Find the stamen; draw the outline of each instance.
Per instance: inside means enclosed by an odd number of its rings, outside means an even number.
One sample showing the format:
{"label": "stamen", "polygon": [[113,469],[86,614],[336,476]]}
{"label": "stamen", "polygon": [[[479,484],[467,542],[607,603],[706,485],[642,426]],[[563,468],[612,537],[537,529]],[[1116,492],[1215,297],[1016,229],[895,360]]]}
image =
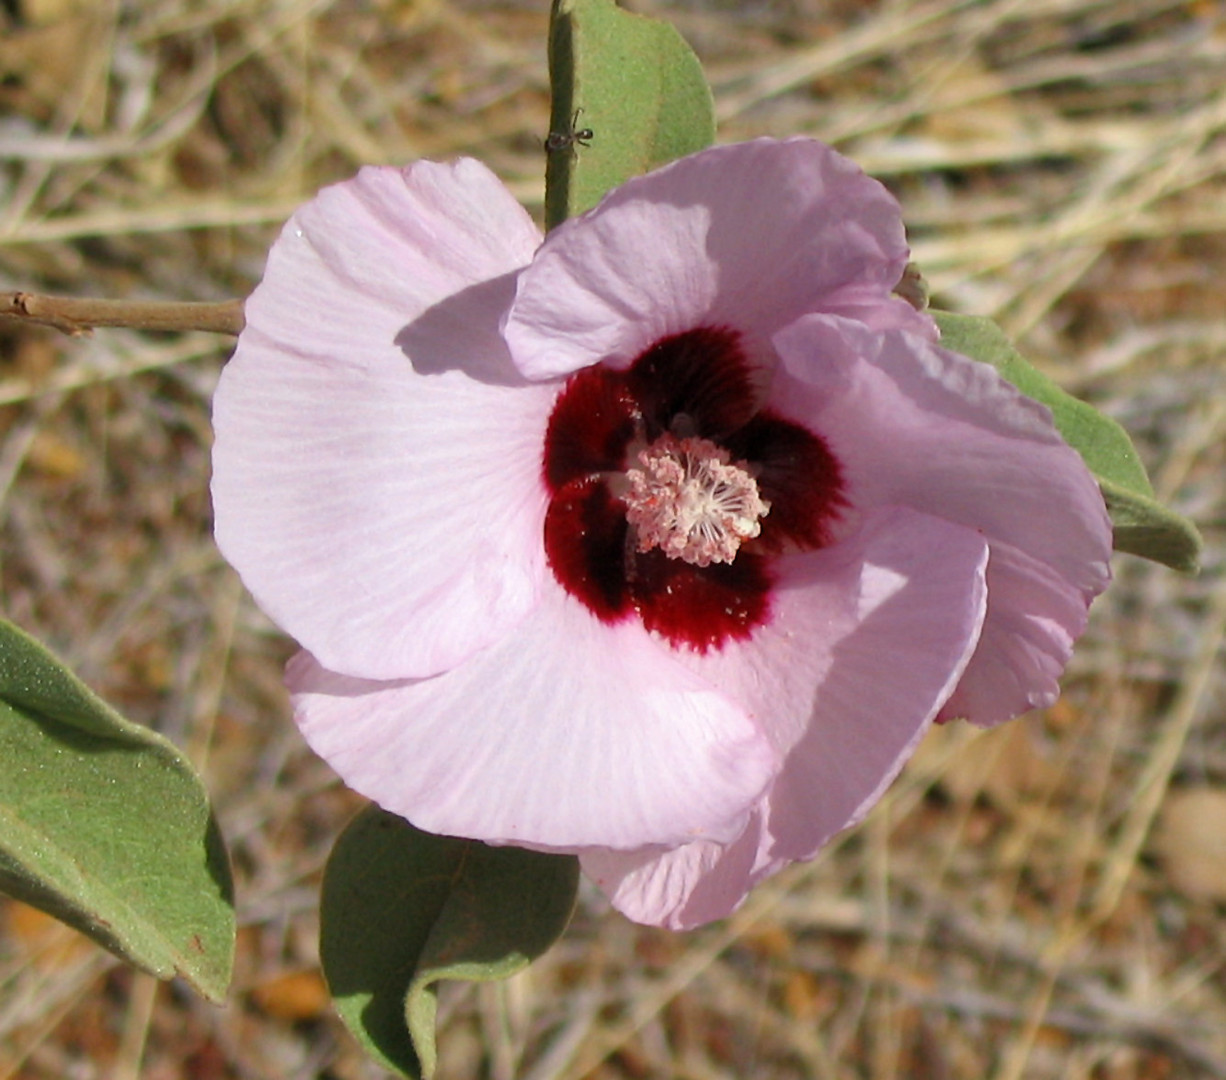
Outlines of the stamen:
{"label": "stamen", "polygon": [[664,434],[637,456],[644,469],[628,469],[627,520],[637,531],[639,551],[646,552],[657,546],[667,555],[704,568],[712,562],[732,562],[742,542],[760,535],[760,518],[767,514],[771,505],[760,498],[757,485],[745,462],[731,463],[728,452],[707,439]]}

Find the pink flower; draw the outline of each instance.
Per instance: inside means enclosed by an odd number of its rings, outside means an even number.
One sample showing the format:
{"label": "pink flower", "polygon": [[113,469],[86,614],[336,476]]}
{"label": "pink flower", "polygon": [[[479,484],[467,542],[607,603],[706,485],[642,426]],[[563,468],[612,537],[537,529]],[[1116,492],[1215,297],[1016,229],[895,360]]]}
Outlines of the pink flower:
{"label": "pink flower", "polygon": [[826,146],[799,138],[712,148],[628,183],[544,239],[497,178],[476,161],[366,170],[298,210],[271,251],[266,276],[247,304],[248,326],[217,390],[214,494],[218,542],[266,612],[304,646],[287,671],[296,718],[309,742],[351,786],[427,831],[580,854],[586,870],[632,919],[684,928],[729,914],[758,880],[815,852],[873,805],[934,719],[959,716],[990,725],[1051,700],[1090,601],[1107,583],[1111,530],[1096,483],[1038,405],[1018,394],[989,367],[939,348],[934,323],[891,294],[908,259],[898,205],[884,188]]}

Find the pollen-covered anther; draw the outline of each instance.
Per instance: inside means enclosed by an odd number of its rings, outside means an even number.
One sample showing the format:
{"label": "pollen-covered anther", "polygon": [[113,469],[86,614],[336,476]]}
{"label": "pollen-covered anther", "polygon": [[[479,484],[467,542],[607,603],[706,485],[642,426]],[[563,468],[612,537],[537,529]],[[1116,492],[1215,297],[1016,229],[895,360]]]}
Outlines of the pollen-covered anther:
{"label": "pollen-covered anther", "polygon": [[732,562],[742,543],[760,534],[760,519],[769,512],[770,504],[760,497],[757,484],[745,462],[731,462],[728,452],[711,441],[697,437],[680,438],[666,433],[637,455],[643,468],[627,470],[629,490],[625,496],[627,521],[636,529],[639,551],[646,552],[658,546],[666,555],[704,568],[714,562]]}

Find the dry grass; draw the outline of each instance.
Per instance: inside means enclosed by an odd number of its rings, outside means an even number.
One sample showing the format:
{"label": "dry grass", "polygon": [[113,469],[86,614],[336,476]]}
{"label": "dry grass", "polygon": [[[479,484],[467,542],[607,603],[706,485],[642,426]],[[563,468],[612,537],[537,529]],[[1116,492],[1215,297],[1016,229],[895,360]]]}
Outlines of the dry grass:
{"label": "dry grass", "polygon": [[[1226,1076],[1226,810],[1223,529],[1226,462],[1226,10],[1215,0],[724,0],[642,3],[674,19],[708,64],[725,139],[804,131],[833,141],[890,184],[903,200],[919,259],[942,306],[999,317],[1054,376],[1124,421],[1140,445],[1162,495],[1200,522],[1209,542],[1205,572],[1195,581],[1122,557],[1056,708],[983,738],[961,728],[939,730],[872,818],[817,862],[771,881],[729,922],[683,937],[632,927],[588,896],[571,932],[542,964],[506,986],[444,995],[444,1077],[753,1077],[1119,1080]],[[169,733],[204,769],[235,855],[242,926],[234,998],[222,1011],[121,968],[92,948],[12,907],[0,946],[0,1077],[361,1077],[375,1075],[324,1006],[315,969],[316,884],[329,844],[356,802],[304,748],[287,719],[278,673],[289,647],[254,609],[212,547],[208,522],[208,401],[227,343],[106,331],[84,340],[0,329],[0,474],[3,612],[56,646],[88,681],[128,713]],[[546,113],[545,0],[9,0],[0,6],[0,287],[118,296],[215,300],[249,290],[278,223],[317,187],[368,162],[473,153],[489,161],[531,208],[539,208]],[[1191,790],[1219,812],[1172,813]]]}

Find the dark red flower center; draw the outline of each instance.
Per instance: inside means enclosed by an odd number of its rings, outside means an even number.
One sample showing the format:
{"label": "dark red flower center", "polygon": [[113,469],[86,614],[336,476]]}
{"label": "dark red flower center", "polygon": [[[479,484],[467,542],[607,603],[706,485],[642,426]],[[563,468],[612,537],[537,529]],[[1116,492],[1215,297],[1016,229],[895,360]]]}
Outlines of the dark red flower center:
{"label": "dark red flower center", "polygon": [[543,530],[547,558],[558,583],[603,621],[612,623],[635,615],[672,644],[701,651],[747,637],[769,618],[773,560],[785,552],[817,549],[831,542],[833,526],[845,504],[839,464],[819,435],[756,404],[758,393],[737,332],[722,328],[699,328],[659,340],[623,371],[597,365],[573,374],[555,404],[544,442],[544,476],[551,498]]}

